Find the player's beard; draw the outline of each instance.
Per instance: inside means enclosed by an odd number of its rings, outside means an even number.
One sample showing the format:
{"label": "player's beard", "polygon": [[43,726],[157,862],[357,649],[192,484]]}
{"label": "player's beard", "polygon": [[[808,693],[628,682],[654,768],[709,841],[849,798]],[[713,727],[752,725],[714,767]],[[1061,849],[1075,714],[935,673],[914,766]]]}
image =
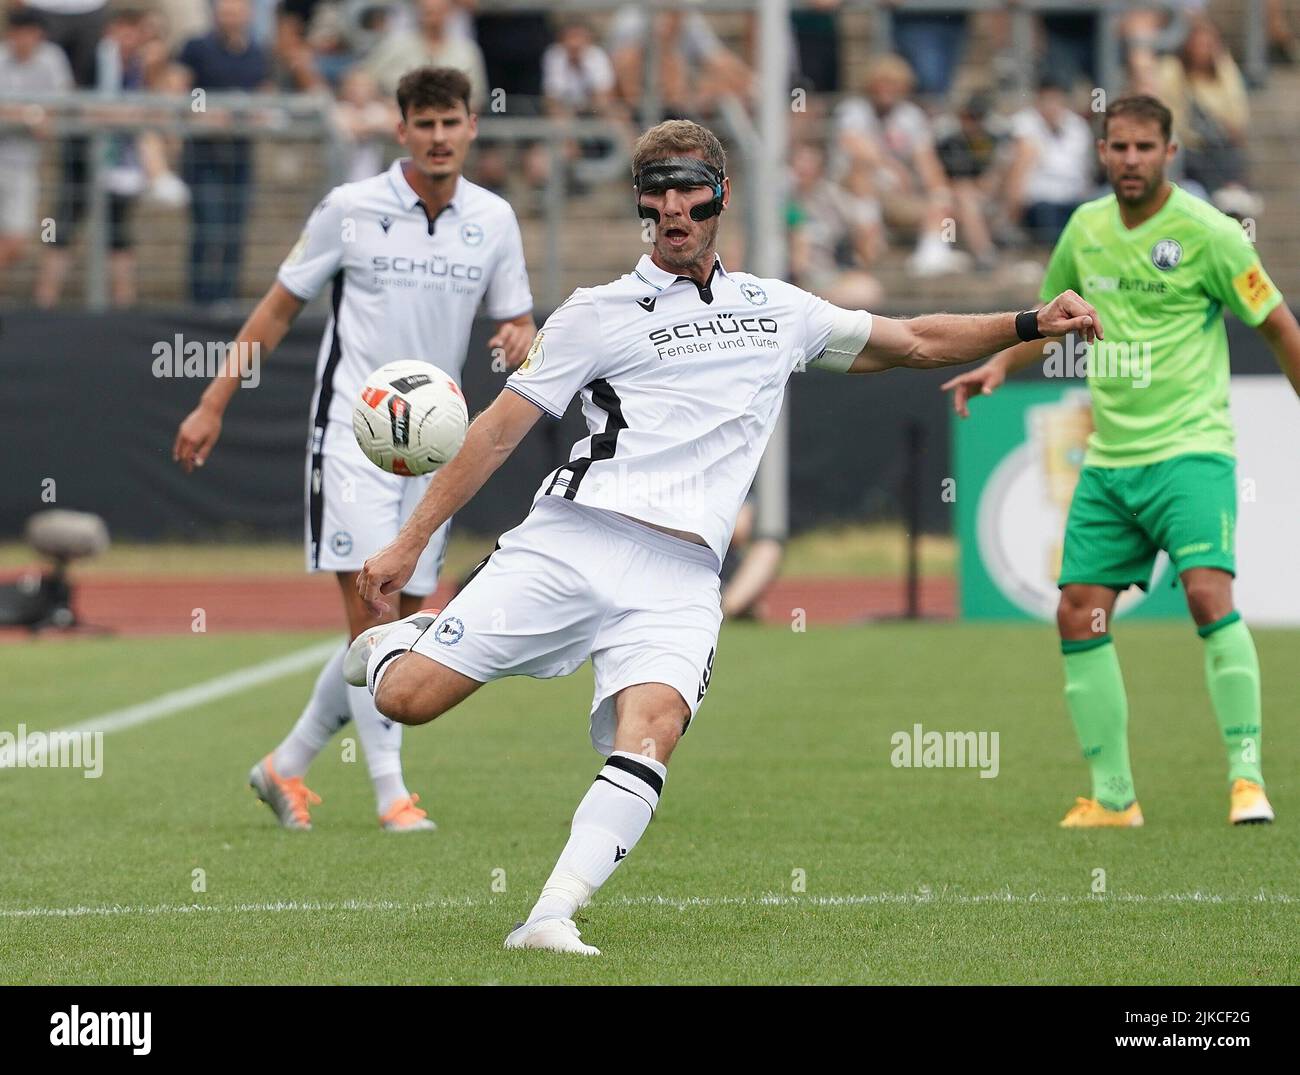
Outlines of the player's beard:
{"label": "player's beard", "polygon": [[1141,206],[1153,199],[1164,184],[1165,178],[1163,171],[1159,171],[1153,178],[1145,179],[1139,176],[1134,178],[1142,179],[1142,186],[1140,192],[1136,195],[1127,195],[1123,192],[1122,181],[1122,176],[1117,176],[1112,181],[1112,187],[1118,200],[1131,207]]}
{"label": "player's beard", "polygon": [[656,228],[656,245],[661,262],[668,267],[680,271],[685,275],[685,270],[713,261],[715,243],[720,219],[717,215],[701,222],[692,222],[691,236],[693,241],[679,250],[675,250],[665,242],[658,242],[660,234],[668,227],[673,226],[673,221],[666,225],[660,223]]}

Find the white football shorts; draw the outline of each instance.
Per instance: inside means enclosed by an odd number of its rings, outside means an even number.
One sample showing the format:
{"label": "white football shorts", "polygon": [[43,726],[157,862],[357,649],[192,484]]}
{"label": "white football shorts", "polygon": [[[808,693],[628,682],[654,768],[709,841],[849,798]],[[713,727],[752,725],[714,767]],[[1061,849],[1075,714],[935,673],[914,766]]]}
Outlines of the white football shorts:
{"label": "white football shorts", "polygon": [[[433,476],[406,477],[384,473],[364,456],[350,427],[332,421],[325,432],[319,482],[315,478],[312,456],[308,455],[306,480],[307,484],[306,551],[308,571],[359,572],[366,559],[387,545],[417,506]],[[434,592],[445,553],[451,524],[450,520],[439,529],[420,558],[414,574],[402,592],[424,597]]]}
{"label": "white football shorts", "polygon": [[611,512],[576,504],[557,495],[541,497],[521,524],[505,534],[482,566],[411,649],[482,683],[517,674],[546,679],[573,673],[590,657],[596,679],[589,726],[593,747],[604,756],[612,752],[616,727],[614,695],[627,686],[660,681],[678,690],[694,718],[708,686],[722,617],[716,557],[710,549],[668,535]]}

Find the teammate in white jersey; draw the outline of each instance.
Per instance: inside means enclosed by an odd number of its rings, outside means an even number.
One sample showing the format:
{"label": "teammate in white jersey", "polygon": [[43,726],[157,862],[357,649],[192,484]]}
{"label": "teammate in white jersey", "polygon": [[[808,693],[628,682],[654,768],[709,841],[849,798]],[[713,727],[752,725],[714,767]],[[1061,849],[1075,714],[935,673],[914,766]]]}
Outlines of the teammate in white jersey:
{"label": "teammate in white jersey", "polygon": [[[421,68],[404,75],[396,93],[402,117],[396,135],[411,155],[375,178],[336,187],[319,204],[267,293],[235,341],[269,355],[308,300],[332,283],[332,311],[320,346],[307,472],[307,554],[309,570],[334,572],[341,586],[350,639],[395,613],[373,616],[357,593],[356,576],[366,558],[392,540],[426,490],[430,479],[387,475],[365,459],[355,441],[350,417],[367,375],[386,362],[409,358],[431,361],[459,381],[475,313],[482,301],[497,327],[489,343],[512,369],[523,359],[536,327],[518,223],[507,202],[462,177],[463,161],[478,128],[469,107],[470,81],[451,68]],[[348,686],[341,675],[346,642],[321,671],[308,705],[286,739],[250,772],[250,784],[288,829],[310,829],[310,807],[320,800],[303,783],[308,767],[338,729],[354,718],[374,786],[381,825],[387,831],[421,831],[435,827],[404,784],[400,759],[401,726],[381,716],[367,690]],[[239,383],[237,375],[216,378],[178,432],[173,454],[187,472],[204,463],[220,433],[222,414]],[[434,589],[446,544],[449,520],[441,520],[403,583],[399,611],[404,616],[420,608]]]}
{"label": "teammate in white jersey", "polygon": [[436,474],[423,500],[391,544],[366,562],[357,582],[363,598],[377,606],[405,584],[436,529],[475,493],[543,413],[559,415],[577,392],[591,433],[541,485],[531,510],[446,608],[368,632],[354,641],[344,667],[350,682],[368,682],[381,711],[402,723],[425,724],[491,680],[516,673],[542,678],[570,673],[590,657],[596,674],[590,737],[607,761],[575,813],[569,839],[529,918],[508,935],[505,945],[592,954],[571,920],[636,844],[656,809],[673,751],[709,687],[720,620],[718,571],[735,519],[777,418],[789,374],[805,365],[853,374],[970,362],[1026,337],[1077,332],[1089,340],[1102,333],[1093,308],[1069,291],[1041,310],[979,316],[934,315],[903,321],[840,309],[783,281],[726,270],[714,254],[720,214],[731,201],[722,148],[712,132],[680,119],[657,125],[638,140],[633,163],[639,212],[656,220],[653,250],[631,273],[607,285],[577,291],[548,319],[506,389],[472,424],[461,452]]}

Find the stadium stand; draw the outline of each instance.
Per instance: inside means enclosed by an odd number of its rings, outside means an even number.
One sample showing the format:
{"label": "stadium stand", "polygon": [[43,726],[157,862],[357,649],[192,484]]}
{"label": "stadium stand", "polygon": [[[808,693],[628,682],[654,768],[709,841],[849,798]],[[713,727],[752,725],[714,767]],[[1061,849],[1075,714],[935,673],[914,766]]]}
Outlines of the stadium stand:
{"label": "stadium stand", "polygon": [[[604,167],[574,172],[574,139],[563,140],[554,195],[545,189],[548,164],[536,127],[546,106],[506,92],[499,107],[488,100],[482,114],[485,147],[513,141],[530,147],[520,167],[507,167],[499,147],[484,153],[485,179],[498,184],[520,214],[529,262],[543,282],[538,295],[543,308],[581,284],[619,273],[642,248],[638,223],[630,213],[618,155],[646,107],[705,115],[735,142],[728,108],[709,109],[718,90],[743,91],[754,49],[754,15],[730,8],[678,17],[660,13],[650,47],[657,50],[655,101],[636,89],[647,68],[629,42],[645,32],[633,8],[581,12],[613,62],[622,106],[594,109],[614,122],[609,137],[578,139],[604,145]],[[274,73],[261,88],[300,100],[292,116],[281,107],[285,97],[266,98],[266,111],[241,117],[254,146],[248,215],[234,305],[248,304],[285,254],[316,199],[330,186],[397,156],[398,146],[376,134],[394,115],[373,85],[375,61],[418,36],[422,9],[417,4],[281,3],[273,21],[264,4],[222,0],[224,7],[250,7],[255,46],[268,49]],[[172,101],[175,114],[150,134],[135,135],[147,168],[163,176],[131,204],[138,279],[130,288],[99,289],[109,298],[158,307],[190,302],[191,214],[169,171],[181,171],[182,146],[220,119],[184,114],[186,84],[177,62],[186,42],[209,26],[204,4],[167,0],[128,0],[107,5],[107,13],[136,12],[144,19],[141,77],[126,86],[121,105],[105,104],[104,79],[77,44],[77,61],[100,89],[46,110],[41,157],[39,223],[65,227],[65,207],[87,193],[67,186],[91,181],[62,162],[67,133],[126,118],[134,131],[149,132],[148,119],[126,102],[138,90]],[[1266,84],[1250,86],[1248,125],[1238,152],[1250,189],[1237,211],[1255,218],[1256,238],[1284,293],[1296,293],[1300,271],[1284,254],[1300,237],[1300,213],[1293,208],[1294,144],[1290,111],[1300,74],[1287,60],[1294,54],[1286,4],[1265,4],[1272,69]],[[883,249],[870,268],[889,308],[975,307],[995,293],[1018,301],[1033,291],[1043,255],[985,184],[981,214],[998,246],[991,252],[983,241],[955,244],[978,255],[979,273],[954,258],[938,275],[917,277],[908,265],[914,237],[886,226]],[[1056,25],[1037,24],[1030,57],[1017,55],[1007,11],[974,6],[958,35],[931,42],[942,54],[959,56],[944,95],[917,95],[940,136],[958,126],[958,111],[974,95],[992,105],[986,121],[996,136],[1010,131],[1012,116],[1028,107],[1044,61],[1064,47]],[[813,88],[796,109],[793,131],[801,141],[819,141],[829,150],[828,122],[837,105],[856,94],[889,41],[890,25],[875,4],[845,0],[813,10],[800,3],[790,39],[796,67],[801,45],[835,27],[840,59],[837,94],[817,91],[828,74],[791,71],[796,94]],[[1109,93],[1148,78],[1176,87],[1179,49],[1202,7],[1249,82],[1260,77],[1248,64],[1251,0],[1216,0],[1207,4],[1152,5],[1152,18],[1117,24],[1117,42],[1128,33],[1129,47],[1115,54],[1135,65]],[[480,0],[474,17],[453,3],[428,1],[427,8],[447,9],[447,37],[472,34],[476,19],[490,44],[501,38],[500,19],[527,18],[536,37],[543,9],[508,0]],[[79,306],[96,263],[89,246],[118,235],[115,219],[100,227],[78,227],[61,302]],[[36,290],[39,263],[29,246],[27,257],[0,272],[0,302],[23,305]],[[932,64],[923,21],[903,27],[893,43],[923,65]],[[1081,75],[1069,97],[1073,109],[1087,119],[1093,89]],[[0,112],[10,140],[23,137],[23,116],[9,108]],[[684,59],[701,61],[697,84],[679,86]],[[733,153],[732,170],[738,185],[749,182],[742,153]],[[741,262],[746,256],[735,233],[723,256]],[[847,250],[841,269],[865,270]],[[1154,50],[1155,67],[1137,71],[1149,49]],[[165,159],[144,150],[161,138]],[[551,14],[552,32],[559,31],[565,12]],[[105,62],[105,35],[96,53],[101,70]],[[488,71],[500,66],[499,57],[485,54]],[[928,67],[922,87],[936,82]]]}

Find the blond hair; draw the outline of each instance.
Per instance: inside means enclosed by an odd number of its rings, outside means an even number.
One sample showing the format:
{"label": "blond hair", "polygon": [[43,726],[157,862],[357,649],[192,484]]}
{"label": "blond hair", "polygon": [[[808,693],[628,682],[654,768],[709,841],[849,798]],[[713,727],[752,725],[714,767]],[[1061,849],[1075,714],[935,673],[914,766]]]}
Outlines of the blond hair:
{"label": "blond hair", "polygon": [[886,80],[900,84],[904,87],[904,92],[910,93],[915,84],[915,77],[911,66],[902,56],[892,53],[884,53],[872,60],[867,68],[863,82],[863,86],[869,86],[880,80]]}
{"label": "blond hair", "polygon": [[674,119],[662,122],[646,131],[638,140],[633,151],[632,170],[635,175],[646,163],[692,151],[702,151],[705,161],[725,174],[725,153],[719,140],[710,130],[689,120]]}

